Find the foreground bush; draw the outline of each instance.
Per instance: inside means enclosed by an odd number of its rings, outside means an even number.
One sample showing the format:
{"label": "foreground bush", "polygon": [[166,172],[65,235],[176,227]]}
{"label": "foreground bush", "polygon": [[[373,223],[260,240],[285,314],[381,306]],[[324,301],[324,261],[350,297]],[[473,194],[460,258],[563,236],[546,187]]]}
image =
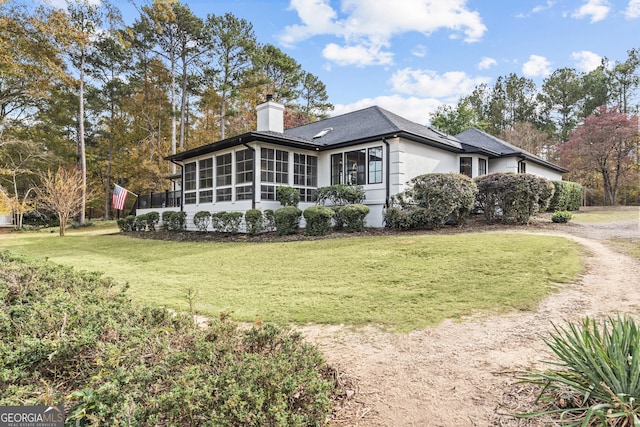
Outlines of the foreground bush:
{"label": "foreground bush", "polygon": [[299,208],[292,206],[285,206],[274,211],[274,218],[276,233],[279,236],[294,234],[298,231],[300,219],[302,212]]}
{"label": "foreground bush", "polygon": [[419,228],[433,229],[442,227],[447,223],[458,225],[464,223],[472,211],[474,207],[477,190],[473,181],[465,175],[449,173],[433,173],[419,176],[409,181],[410,188],[394,196],[391,201],[391,205],[385,212],[385,221],[389,227],[402,229]]}
{"label": "foreground bush", "polygon": [[249,209],[244,214],[246,230],[248,234],[253,235],[259,234],[264,228],[264,220],[263,215],[261,210],[255,209]]}
{"label": "foreground bush", "polygon": [[361,204],[351,204],[345,206],[340,209],[340,217],[344,231],[351,233],[352,232],[359,232],[364,230],[366,221],[365,220],[370,210],[368,206]]}
{"label": "foreground bush", "polygon": [[202,232],[206,232],[208,228],[211,221],[211,213],[207,211],[199,211],[194,214],[193,222],[197,230]]}
{"label": "foreground bush", "polygon": [[552,222],[557,223],[568,223],[573,217],[570,211],[557,211],[555,212],[554,212],[551,218]]}
{"label": "foreground bush", "polygon": [[0,405],[63,405],[69,409],[67,424],[96,426],[111,425],[293,426],[324,425],[330,407],[329,394],[334,386],[321,375],[328,368],[316,349],[303,341],[299,334],[271,325],[242,329],[227,320],[215,320],[207,330],[195,327],[190,317],[172,314],[165,309],[136,306],[117,284],[94,273],[76,272],[69,268],[23,258],[4,252],[0,252],[0,392]]}
{"label": "foreground bush", "polygon": [[587,317],[581,324],[570,324],[566,327],[554,326],[555,333],[545,341],[560,361],[549,362],[554,368],[544,372],[533,374],[526,379],[542,388],[538,399],[547,409],[534,413],[520,415],[524,417],[550,417],[555,421],[552,425],[611,426],[640,426],[640,329],[632,318],[611,318],[601,323]]}
{"label": "foreground bush", "polygon": [[335,212],[331,209],[325,206],[312,206],[304,210],[303,214],[306,222],[305,230],[305,234],[311,236],[323,236],[329,234],[332,229],[332,219],[335,215]]}
{"label": "foreground bush", "polygon": [[499,220],[504,223],[515,224],[527,224],[538,213],[547,209],[553,195],[554,188],[552,183],[548,179],[529,174],[494,173],[477,177],[474,180],[478,188],[477,203],[479,209],[483,211],[486,220],[492,222]]}

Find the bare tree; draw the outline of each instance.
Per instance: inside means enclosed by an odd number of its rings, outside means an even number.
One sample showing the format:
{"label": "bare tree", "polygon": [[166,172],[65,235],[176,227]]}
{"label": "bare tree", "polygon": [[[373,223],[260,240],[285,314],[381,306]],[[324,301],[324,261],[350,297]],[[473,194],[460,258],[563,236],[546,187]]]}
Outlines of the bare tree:
{"label": "bare tree", "polygon": [[37,194],[40,202],[57,214],[60,224],[59,232],[60,236],[64,236],[67,224],[70,218],[78,214],[83,206],[83,182],[81,172],[74,169],[68,170],[60,166],[54,175],[50,170],[41,176],[42,186],[36,189]]}

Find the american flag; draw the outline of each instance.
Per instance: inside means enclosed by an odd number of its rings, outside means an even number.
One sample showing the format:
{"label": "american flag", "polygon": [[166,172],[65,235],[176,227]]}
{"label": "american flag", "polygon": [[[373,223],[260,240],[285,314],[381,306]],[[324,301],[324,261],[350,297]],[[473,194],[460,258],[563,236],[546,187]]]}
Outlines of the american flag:
{"label": "american flag", "polygon": [[122,187],[116,184],[113,192],[112,201],[114,209],[123,210],[124,208],[126,198],[128,191]]}

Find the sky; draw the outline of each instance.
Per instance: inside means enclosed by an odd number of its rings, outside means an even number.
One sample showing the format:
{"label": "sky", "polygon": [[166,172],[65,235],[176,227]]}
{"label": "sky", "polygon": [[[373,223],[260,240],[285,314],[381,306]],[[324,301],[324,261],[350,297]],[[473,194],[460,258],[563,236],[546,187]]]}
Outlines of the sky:
{"label": "sky", "polygon": [[[443,104],[454,104],[481,83],[494,84],[497,77],[512,73],[532,79],[539,89],[545,77],[558,68],[568,67],[581,71],[589,71],[600,65],[603,56],[612,61],[626,61],[629,49],[640,48],[640,0],[207,0],[181,0],[197,15],[205,19],[208,14],[222,15],[229,12],[252,23],[258,41],[275,45],[299,62],[304,70],[317,76],[326,85],[329,101],[335,105],[334,115],[376,105],[419,123],[428,124],[430,113]],[[114,0],[129,24],[138,14],[129,0]]]}

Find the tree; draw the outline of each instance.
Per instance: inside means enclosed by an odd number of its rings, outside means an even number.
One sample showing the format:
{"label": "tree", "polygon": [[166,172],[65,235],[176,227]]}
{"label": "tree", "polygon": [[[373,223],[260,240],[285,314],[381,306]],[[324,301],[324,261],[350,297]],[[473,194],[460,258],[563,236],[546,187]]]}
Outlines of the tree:
{"label": "tree", "polygon": [[570,68],[562,68],[555,71],[544,80],[538,99],[542,109],[545,120],[552,129],[551,134],[561,141],[567,141],[569,132],[575,127],[582,117],[579,110],[580,102],[584,99],[583,82],[583,76]]}
{"label": "tree", "polygon": [[334,106],[329,102],[325,84],[316,76],[310,73],[302,71],[300,97],[302,101],[301,110],[309,119],[311,121],[328,117],[328,112],[333,110]]}
{"label": "tree", "polygon": [[256,40],[252,24],[244,19],[239,19],[232,14],[228,13],[223,16],[208,15],[206,25],[210,47],[209,51],[211,60],[215,65],[209,70],[213,77],[219,94],[220,138],[225,140],[226,134],[225,125],[230,102],[230,98],[234,98],[236,89],[242,82],[244,73],[252,64],[251,60],[256,48]]}
{"label": "tree", "polygon": [[568,141],[560,146],[559,152],[561,163],[576,173],[584,173],[595,172],[599,174],[602,180],[605,204],[616,205],[618,187],[621,180],[627,173],[638,173],[638,158],[637,151],[639,134],[638,117],[621,113],[618,108],[601,107],[597,113],[586,118],[583,125],[579,126],[572,132]]}
{"label": "tree", "polygon": [[470,128],[474,127],[482,130],[486,130],[487,124],[482,122],[477,112],[473,107],[470,97],[465,97],[460,100],[455,107],[444,104],[438,107],[435,112],[431,113],[430,120],[432,126],[442,132],[452,135],[456,135]]}
{"label": "tree", "polygon": [[67,224],[72,217],[78,214],[84,205],[83,201],[84,189],[81,173],[74,169],[66,169],[60,166],[54,175],[50,170],[41,176],[42,186],[36,189],[36,193],[40,202],[52,211],[56,213],[60,221],[59,235],[64,237]]}
{"label": "tree", "polygon": [[608,61],[605,59],[603,63],[605,72],[609,80],[610,97],[614,104],[620,106],[622,114],[631,112],[629,102],[633,95],[640,85],[640,76],[637,74],[640,67],[640,51],[636,49],[632,49],[628,51],[628,57],[626,61],[613,63],[613,66],[608,66]]}
{"label": "tree", "polygon": [[542,158],[551,161],[555,160],[555,148],[554,140],[551,139],[548,134],[536,128],[532,123],[526,122],[519,122],[514,125],[512,129],[504,131],[499,135],[499,138]]}

